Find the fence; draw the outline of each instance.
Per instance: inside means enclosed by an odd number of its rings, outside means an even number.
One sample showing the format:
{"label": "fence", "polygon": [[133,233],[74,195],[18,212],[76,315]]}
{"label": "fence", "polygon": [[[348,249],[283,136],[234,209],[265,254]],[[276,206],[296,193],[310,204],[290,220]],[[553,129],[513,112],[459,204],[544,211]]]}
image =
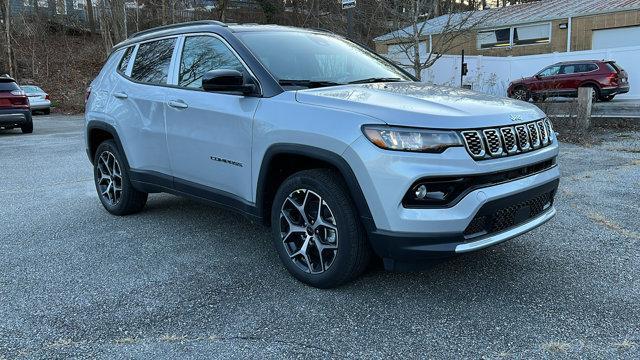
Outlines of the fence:
{"label": "fence", "polygon": [[[469,73],[464,79],[464,85],[471,85],[472,89],[482,92],[501,96],[505,96],[509,83],[513,80],[533,75],[543,68],[556,62],[576,60],[592,60],[601,59],[614,60],[628,72],[631,88],[629,94],[619,95],[619,98],[640,98],[640,46],[618,48],[525,56],[507,57],[472,56],[465,56],[465,61],[468,65]],[[460,71],[461,61],[460,56],[444,55],[431,67],[423,71],[422,76],[423,81],[435,84],[453,86],[460,86]],[[408,63],[406,59],[402,59],[402,55],[396,54],[389,57],[404,64]]]}

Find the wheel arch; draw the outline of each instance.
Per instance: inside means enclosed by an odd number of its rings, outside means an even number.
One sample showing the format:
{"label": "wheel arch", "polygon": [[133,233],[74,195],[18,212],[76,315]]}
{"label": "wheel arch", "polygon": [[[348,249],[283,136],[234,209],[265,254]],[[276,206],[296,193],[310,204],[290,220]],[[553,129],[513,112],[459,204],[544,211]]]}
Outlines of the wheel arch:
{"label": "wheel arch", "polygon": [[121,155],[124,159],[126,170],[129,171],[129,163],[121,141],[117,131],[112,125],[101,121],[92,120],[88,122],[86,127],[87,149],[87,154],[93,165],[93,163],[98,146],[103,142],[107,140],[113,140],[115,143]]}
{"label": "wheel arch", "polygon": [[599,83],[597,81],[591,80],[585,80],[578,86],[581,87],[585,87],[589,86],[590,87],[595,87],[599,92],[601,88],[601,87]]}
{"label": "wheel arch", "polygon": [[274,144],[268,148],[263,157],[256,187],[256,205],[265,225],[269,225],[271,207],[275,193],[282,182],[293,173],[303,170],[314,168],[330,168],[335,170],[340,174],[355,205],[358,215],[361,219],[367,231],[375,229],[372,216],[363,192],[351,167],[343,157],[336,153],[328,150],[307,145],[295,144]]}

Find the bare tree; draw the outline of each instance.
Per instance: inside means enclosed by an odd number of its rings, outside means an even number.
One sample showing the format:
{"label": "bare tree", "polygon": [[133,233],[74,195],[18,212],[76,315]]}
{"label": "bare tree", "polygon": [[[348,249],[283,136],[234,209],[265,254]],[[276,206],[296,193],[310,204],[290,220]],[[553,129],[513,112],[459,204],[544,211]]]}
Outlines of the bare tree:
{"label": "bare tree", "polygon": [[[469,34],[487,20],[489,13],[482,13],[478,11],[475,4],[467,5],[471,8],[462,12],[455,12],[461,5],[455,2],[443,3],[438,0],[410,0],[405,8],[392,4],[388,7],[388,11],[396,19],[395,23],[405,26],[391,33],[392,38],[387,42],[394,45],[393,60],[404,66],[409,65],[417,78],[421,79],[421,72],[430,67],[445,54],[459,47],[463,44],[471,40]],[[438,15],[443,12],[446,15]]]}
{"label": "bare tree", "polygon": [[[95,22],[93,6],[93,0],[86,0],[86,11],[88,24],[90,29],[91,33],[95,33],[96,29]],[[37,3],[37,0],[34,0],[35,3]]]}
{"label": "bare tree", "polygon": [[6,64],[8,73],[13,76],[16,76],[16,68],[14,60],[11,35],[11,9],[10,0],[1,0],[0,5],[0,9],[3,15],[3,35],[5,44]]}

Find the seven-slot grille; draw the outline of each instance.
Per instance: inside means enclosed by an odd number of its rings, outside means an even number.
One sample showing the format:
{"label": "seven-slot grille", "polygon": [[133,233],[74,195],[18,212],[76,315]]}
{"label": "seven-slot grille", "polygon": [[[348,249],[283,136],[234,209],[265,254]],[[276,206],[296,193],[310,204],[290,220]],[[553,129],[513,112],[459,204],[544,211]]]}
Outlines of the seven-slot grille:
{"label": "seven-slot grille", "polygon": [[518,125],[480,130],[468,130],[460,131],[464,139],[466,149],[474,159],[479,160],[488,159],[516,154],[540,148],[550,144],[552,131],[550,122],[545,119]]}

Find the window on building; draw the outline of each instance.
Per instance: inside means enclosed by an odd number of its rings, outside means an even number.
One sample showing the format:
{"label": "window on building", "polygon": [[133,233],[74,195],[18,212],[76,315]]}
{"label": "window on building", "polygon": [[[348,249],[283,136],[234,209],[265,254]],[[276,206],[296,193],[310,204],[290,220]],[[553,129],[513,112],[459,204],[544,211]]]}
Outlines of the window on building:
{"label": "window on building", "polygon": [[539,24],[522,26],[518,26],[513,28],[514,33],[513,37],[513,41],[514,45],[527,45],[544,43],[548,43],[550,39],[550,24],[546,23],[547,24]]}
{"label": "window on building", "polygon": [[487,31],[482,31],[478,33],[478,48],[481,49],[510,46],[510,28],[504,28],[502,29],[498,29]]}
{"label": "window on building", "polygon": [[166,84],[167,82],[169,68],[171,61],[176,38],[169,38],[140,44],[136,56],[131,74],[131,78],[137,81],[153,84]]}
{"label": "window on building", "polygon": [[211,36],[192,36],[185,39],[180,66],[178,85],[184,87],[201,89],[202,85],[202,78],[206,72],[213,70],[224,69],[236,70],[244,73],[244,67],[230,49],[219,39]]}
{"label": "window on building", "polygon": [[37,7],[40,8],[48,8],[49,4],[49,0],[24,0],[22,4],[26,7],[32,7],[36,5],[37,3]]}
{"label": "window on building", "polygon": [[483,30],[478,32],[477,37],[477,48],[482,49],[506,47],[549,43],[551,34],[551,23],[540,24],[525,25],[489,30]]}
{"label": "window on building", "polygon": [[85,10],[86,2],[88,0],[73,0],[73,9],[78,10]]}

